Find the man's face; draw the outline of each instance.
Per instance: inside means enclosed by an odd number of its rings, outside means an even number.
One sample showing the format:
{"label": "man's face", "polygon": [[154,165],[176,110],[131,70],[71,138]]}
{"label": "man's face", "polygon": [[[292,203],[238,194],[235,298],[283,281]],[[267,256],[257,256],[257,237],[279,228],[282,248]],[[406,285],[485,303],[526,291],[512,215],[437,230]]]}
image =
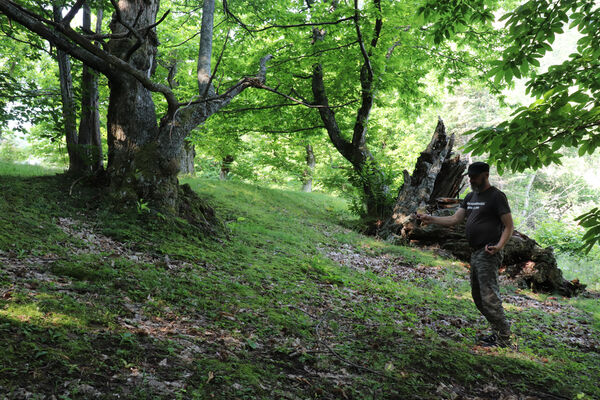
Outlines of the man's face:
{"label": "man's face", "polygon": [[487,177],[487,173],[483,172],[484,173],[469,175],[469,179],[471,187],[473,191],[479,193],[485,186],[486,181]]}

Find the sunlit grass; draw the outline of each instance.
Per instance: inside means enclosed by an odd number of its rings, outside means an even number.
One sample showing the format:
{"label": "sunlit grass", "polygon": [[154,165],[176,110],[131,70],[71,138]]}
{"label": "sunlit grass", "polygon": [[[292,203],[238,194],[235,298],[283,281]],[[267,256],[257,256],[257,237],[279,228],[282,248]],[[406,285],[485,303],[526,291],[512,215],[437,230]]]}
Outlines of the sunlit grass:
{"label": "sunlit grass", "polygon": [[31,303],[21,304],[9,303],[4,305],[4,309],[0,309],[0,316],[10,319],[16,322],[27,323],[31,323],[43,326],[58,326],[71,327],[82,326],[81,321],[71,315],[61,313],[53,312],[46,313],[41,311],[37,303]]}
{"label": "sunlit grass", "polygon": [[22,164],[18,164],[11,162],[0,160],[0,177],[3,175],[10,176],[31,177],[36,176],[51,175],[62,172],[59,168],[50,168],[36,165]]}

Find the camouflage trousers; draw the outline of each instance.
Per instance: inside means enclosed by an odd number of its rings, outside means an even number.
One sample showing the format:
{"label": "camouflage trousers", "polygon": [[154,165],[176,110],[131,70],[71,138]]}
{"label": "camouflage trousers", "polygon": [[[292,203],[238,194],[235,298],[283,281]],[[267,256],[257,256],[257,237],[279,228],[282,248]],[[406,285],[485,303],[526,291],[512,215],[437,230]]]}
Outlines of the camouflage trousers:
{"label": "camouflage trousers", "polygon": [[503,253],[499,252],[493,255],[487,253],[484,248],[472,252],[471,263],[470,277],[472,296],[477,307],[491,325],[493,331],[501,337],[506,338],[510,336],[510,326],[505,316],[499,291],[498,278],[498,270],[501,264],[503,257]]}

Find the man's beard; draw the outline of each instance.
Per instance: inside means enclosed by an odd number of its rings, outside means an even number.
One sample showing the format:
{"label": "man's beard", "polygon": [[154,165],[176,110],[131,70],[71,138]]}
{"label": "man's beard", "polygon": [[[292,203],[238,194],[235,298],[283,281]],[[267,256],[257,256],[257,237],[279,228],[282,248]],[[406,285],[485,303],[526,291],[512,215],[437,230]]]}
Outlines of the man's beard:
{"label": "man's beard", "polygon": [[484,185],[480,185],[473,183],[471,185],[471,189],[476,193],[480,193],[483,186]]}

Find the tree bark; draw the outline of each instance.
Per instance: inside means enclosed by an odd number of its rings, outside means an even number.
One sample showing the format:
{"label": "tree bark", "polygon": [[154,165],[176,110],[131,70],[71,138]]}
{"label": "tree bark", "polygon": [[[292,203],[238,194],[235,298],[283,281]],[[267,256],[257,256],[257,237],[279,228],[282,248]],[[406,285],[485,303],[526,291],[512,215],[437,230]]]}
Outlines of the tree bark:
{"label": "tree bark", "polygon": [[[113,74],[108,79],[110,91],[107,118],[108,163],[107,168],[111,183],[111,191],[119,201],[136,203],[140,198],[146,201],[161,203],[174,210],[177,190],[176,174],[178,169],[177,164],[171,165],[165,161],[156,143],[159,133],[155,108],[150,91],[146,88],[134,77],[128,74]],[[108,41],[108,49],[111,55],[128,62],[133,67],[148,77],[152,74],[157,48],[156,33],[151,29],[142,44],[138,44],[138,39],[130,35]],[[137,21],[138,26],[149,26],[155,22],[158,9],[158,0],[151,0],[143,2],[132,0],[120,0],[113,16],[110,26],[113,35],[129,34],[129,30],[124,24],[131,26]],[[132,54],[128,54],[134,47],[138,47]]]}
{"label": "tree bark", "polygon": [[[57,60],[59,68],[59,76],[61,92],[62,107],[62,111],[65,135],[67,151],[69,159],[69,173],[79,173],[78,150],[77,151],[78,142],[76,120],[77,119],[71,71],[71,62],[67,53],[57,48]],[[53,15],[56,22],[62,20],[62,12],[61,7],[54,2],[53,5]]]}
{"label": "tree bark", "polygon": [[185,140],[184,145],[181,153],[180,166],[180,173],[184,174],[193,175],[195,172],[194,162],[196,153],[195,150],[195,146],[191,143]]}
{"label": "tree bark", "polygon": [[[404,170],[405,180],[399,192],[393,213],[380,228],[378,235],[390,241],[409,242],[419,245],[437,247],[457,258],[466,262],[470,261],[471,249],[464,234],[464,224],[450,228],[437,225],[420,226],[414,215],[417,210],[435,215],[452,215],[460,203],[458,196],[463,186],[464,172],[467,162],[452,153],[453,138],[446,135],[443,123],[440,118],[432,139],[427,148],[419,157],[412,175]],[[558,267],[551,248],[543,248],[534,240],[515,230],[504,249],[503,272],[516,279],[523,285],[535,291],[556,292],[565,296],[574,296],[586,288],[576,280],[569,282],[562,277],[562,272]]]}
{"label": "tree bark", "polygon": [[[95,172],[102,170],[103,166],[103,160],[100,127],[100,119],[98,105],[98,84],[97,73],[85,64],[83,64],[81,90],[82,91],[81,108],[78,142],[79,155],[78,160],[81,170],[85,170]],[[91,14],[89,6],[85,3],[83,6],[83,16],[82,27],[84,30],[91,31]],[[100,34],[102,19],[102,9],[99,9],[97,15],[96,34]]]}
{"label": "tree bark", "polygon": [[408,234],[404,231],[407,227],[406,223],[413,219],[412,215],[419,209],[424,209],[438,197],[457,197],[462,187],[462,176],[466,167],[466,162],[452,156],[453,136],[447,137],[445,127],[440,117],[432,138],[426,149],[422,152],[417,160],[412,176],[405,170],[403,171],[404,181],[400,189],[390,217],[383,223],[378,232],[379,236],[387,236],[394,234],[404,237]]}
{"label": "tree bark", "polygon": [[205,0],[203,4],[203,10],[201,30],[201,36],[198,56],[197,69],[198,88],[201,98],[212,97],[214,94],[214,90],[211,86],[211,66],[212,44],[214,13],[215,9],[214,0]]}
{"label": "tree bark", "polygon": [[306,150],[306,160],[307,166],[303,173],[303,181],[302,192],[311,192],[312,188],[313,174],[316,163],[314,154],[312,146],[308,143],[305,148]]}

